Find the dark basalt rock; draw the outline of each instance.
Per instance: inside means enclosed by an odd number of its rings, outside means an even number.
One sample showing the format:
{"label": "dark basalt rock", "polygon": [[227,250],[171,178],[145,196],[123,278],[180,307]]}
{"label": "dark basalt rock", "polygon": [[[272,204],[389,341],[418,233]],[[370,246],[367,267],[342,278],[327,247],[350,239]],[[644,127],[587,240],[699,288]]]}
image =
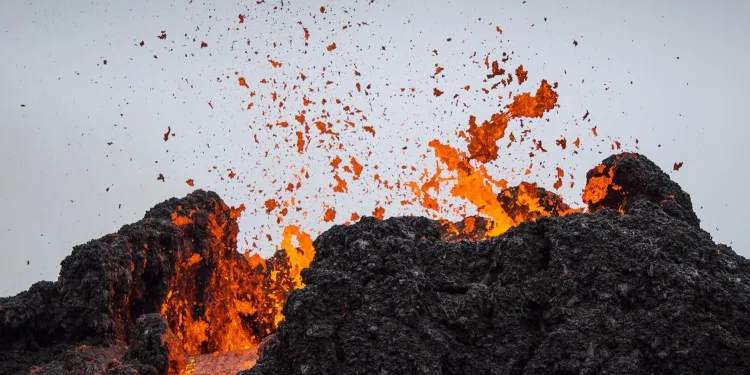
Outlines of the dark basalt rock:
{"label": "dark basalt rock", "polygon": [[91,345],[124,342],[133,332],[136,318],[143,313],[158,311],[174,269],[178,251],[188,248],[188,244],[205,242],[208,234],[180,229],[171,223],[171,214],[179,205],[208,209],[212,202],[221,200],[215,193],[198,191],[181,200],[172,198],[150,210],[140,222],[122,227],[120,231],[75,247],[72,254],[62,261],[58,282],[40,282],[15,297],[0,298],[0,349],[29,349],[61,343],[73,343]]}
{"label": "dark basalt rock", "polygon": [[[243,375],[305,374],[750,374],[750,262],[725,245],[715,245],[709,234],[700,229],[688,195],[643,155],[621,154],[603,161],[607,168],[614,168],[614,182],[623,188],[607,197],[595,213],[546,218],[521,224],[501,236],[483,242],[442,242],[439,223],[411,216],[381,221],[368,217],[351,226],[335,226],[315,240],[316,255],[310,267],[302,273],[306,288],[292,292],[284,306],[285,322],[262,344],[257,365]],[[616,211],[623,206],[625,215]]]}
{"label": "dark basalt rock", "polygon": [[152,313],[143,315],[138,318],[136,327],[137,335],[132,346],[130,346],[125,354],[124,358],[128,363],[110,370],[108,375],[125,374],[133,371],[142,375],[177,374],[183,373],[188,364],[188,358],[182,349],[182,345],[178,338],[170,331],[166,320],[159,314]]}
{"label": "dark basalt rock", "polygon": [[698,227],[700,222],[693,209],[689,194],[683,191],[679,185],[675,182],[655,164],[643,155],[635,153],[622,153],[608,157],[602,162],[603,168],[593,168],[587,174],[587,180],[593,177],[603,176],[612,173],[612,182],[619,188],[615,189],[612,185],[607,191],[607,195],[600,201],[588,205],[591,212],[603,207],[617,210],[621,208],[627,213],[641,201],[647,201],[659,205],[663,211],[673,217]]}
{"label": "dark basalt rock", "polygon": [[[159,312],[180,255],[184,256],[207,249],[210,235],[207,224],[178,227],[172,223],[171,213],[193,210],[198,221],[223,204],[216,193],[199,190],[182,199],[173,198],[154,207],[137,223],[124,226],[115,234],[110,234],[74,248],[73,253],[63,261],[58,282],[38,282],[28,290],[12,297],[0,298],[0,374],[101,374],[113,368],[123,373],[130,373],[119,363],[134,362],[133,372],[151,365],[160,375],[165,373],[165,364],[153,362],[157,355],[143,347],[155,339],[151,336],[159,324],[146,314]],[[158,330],[162,336],[171,334],[165,324]],[[131,345],[126,359],[124,357],[127,345]],[[143,316],[142,327],[135,323]]]}

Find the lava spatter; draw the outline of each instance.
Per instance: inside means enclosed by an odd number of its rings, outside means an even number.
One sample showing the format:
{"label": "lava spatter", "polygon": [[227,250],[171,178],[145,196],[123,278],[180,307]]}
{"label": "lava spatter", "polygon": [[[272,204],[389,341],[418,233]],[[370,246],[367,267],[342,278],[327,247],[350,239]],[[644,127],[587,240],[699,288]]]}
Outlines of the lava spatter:
{"label": "lava spatter", "polygon": [[[511,227],[527,220],[533,220],[540,216],[563,215],[581,211],[572,209],[562,202],[562,198],[551,193],[538,191],[536,185],[524,183],[512,189],[506,190],[498,196],[493,188],[507,189],[507,181],[492,179],[483,164],[497,160],[499,148],[497,141],[503,138],[511,119],[522,118],[538,118],[556,106],[558,95],[546,80],[542,81],[535,95],[527,93],[516,95],[511,103],[506,106],[507,111],[493,114],[490,119],[477,126],[476,116],[470,116],[468,134],[464,138],[467,142],[468,154],[438,140],[434,140],[429,143],[439,161],[448,172],[455,173],[455,178],[440,178],[441,168],[437,169],[429,184],[418,185],[415,181],[407,184],[411,190],[421,201],[423,207],[436,210],[438,205],[428,190],[439,192],[440,182],[448,182],[450,194],[471,203],[479,213],[491,220],[491,224],[482,234],[487,237],[499,235]],[[493,76],[503,74],[495,61],[492,66]],[[516,73],[526,78],[527,73],[520,65]],[[562,184],[561,175],[555,185],[558,189]],[[464,227],[474,230],[473,224]],[[536,148],[541,149],[541,141]],[[488,58],[484,63],[489,66]],[[531,172],[528,168],[525,175]]]}
{"label": "lava spatter", "polygon": [[[530,182],[508,187],[509,179],[539,177],[545,166],[538,161],[540,153],[573,153],[580,148],[580,137],[556,131],[558,147],[550,147],[552,140],[531,133],[534,121],[552,129],[542,118],[558,107],[557,84],[542,80],[528,92],[522,92],[524,85],[536,85],[523,65],[511,62],[514,51],[470,56],[481,72],[468,83],[445,80],[462,73],[432,46],[425,49],[426,69],[404,78],[408,83],[396,86],[386,78],[378,78],[364,62],[350,57],[356,43],[347,42],[346,34],[368,23],[348,21],[329,30],[318,26],[322,18],[331,23],[340,9],[327,7],[318,13],[319,4],[309,9],[312,19],[294,20],[289,40],[240,40],[232,45],[251,57],[244,66],[215,78],[239,93],[237,107],[248,114],[250,134],[241,148],[259,168],[228,178],[225,173],[219,179],[247,193],[252,232],[246,237],[247,249],[258,250],[274,246],[287,257],[285,266],[270,267],[271,260],[263,260],[257,253],[245,259],[255,267],[274,270],[259,284],[276,286],[279,281],[296,288],[303,287],[300,271],[309,265],[315,253],[312,243],[315,233],[333,224],[350,224],[360,219],[359,212],[384,220],[387,215],[399,215],[420,209],[444,224],[452,239],[480,240],[502,233],[524,221],[582,211],[565,205],[561,197]],[[406,100],[423,99],[436,108],[436,119],[455,107],[468,114],[455,131],[442,129],[443,123],[436,121],[433,128],[439,128],[441,136],[401,135],[401,130],[416,126],[429,126],[423,119],[430,111],[408,102],[404,104],[418,115],[415,123],[395,122],[388,115],[396,110],[383,105],[386,94]],[[279,293],[270,291],[270,295],[254,313],[271,328],[281,320]],[[323,63],[308,64],[290,59],[284,48],[309,56],[323,56]],[[569,181],[558,171],[548,186],[562,192]],[[485,109],[499,108],[469,116],[471,99],[480,100]],[[194,219],[181,214],[174,222],[189,226]],[[373,49],[382,54],[390,53],[391,46],[385,42]],[[239,23],[251,24],[252,15],[240,16]],[[207,333],[206,339],[199,342],[221,342]],[[500,39],[502,30],[498,27],[491,37]],[[232,127],[232,137],[243,142]],[[207,332],[194,321],[197,332]],[[222,44],[209,41],[212,50]],[[230,21],[237,27],[236,11]],[[566,139],[576,139],[570,149]],[[520,159],[527,157],[537,157],[534,162]],[[466,218],[454,223],[455,216]],[[507,167],[510,161],[521,164]],[[206,262],[206,257],[192,261]],[[185,269],[196,266],[185,263]]]}

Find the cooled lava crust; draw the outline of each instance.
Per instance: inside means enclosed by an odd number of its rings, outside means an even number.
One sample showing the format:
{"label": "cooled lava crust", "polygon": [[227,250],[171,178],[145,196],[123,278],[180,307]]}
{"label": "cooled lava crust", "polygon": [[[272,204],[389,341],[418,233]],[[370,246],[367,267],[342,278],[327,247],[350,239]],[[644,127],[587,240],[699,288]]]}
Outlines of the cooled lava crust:
{"label": "cooled lava crust", "polygon": [[[30,289],[12,297],[0,298],[0,374],[144,374],[186,374],[187,356],[211,353],[225,349],[238,350],[237,343],[247,346],[254,340],[258,342],[275,328],[273,317],[281,305],[267,296],[285,299],[294,286],[285,273],[288,269],[288,259],[282,249],[261,265],[255,264],[236,251],[237,222],[238,210],[227,207],[215,193],[198,190],[181,199],[173,198],[155,206],[139,222],[124,226],[117,232],[75,247],[72,254],[63,260],[58,282],[37,282]],[[264,315],[247,308],[242,314],[226,308],[236,305],[253,305],[255,310],[265,310]],[[238,285],[221,284],[229,279]]]}
{"label": "cooled lava crust", "polygon": [[316,255],[310,267],[302,273],[306,288],[292,292],[283,309],[286,318],[275,334],[264,341],[255,367],[243,375],[303,374],[750,374],[750,262],[724,245],[715,244],[708,233],[700,229],[688,195],[650,160],[639,154],[620,154],[607,159],[588,176],[612,175],[614,186],[605,186],[600,202],[589,207],[596,212],[558,217],[541,217],[533,222],[525,222],[498,237],[478,242],[442,242],[440,229],[433,221],[416,217],[393,218],[381,221],[366,217],[353,226],[335,226],[315,240]]}

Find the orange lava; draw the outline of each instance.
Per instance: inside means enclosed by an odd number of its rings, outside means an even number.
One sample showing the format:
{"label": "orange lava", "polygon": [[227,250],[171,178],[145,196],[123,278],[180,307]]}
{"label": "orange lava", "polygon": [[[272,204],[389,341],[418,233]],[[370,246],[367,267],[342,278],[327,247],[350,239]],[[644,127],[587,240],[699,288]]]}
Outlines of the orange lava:
{"label": "orange lava", "polygon": [[610,168],[608,172],[605,174],[606,165],[601,164],[594,168],[598,176],[596,176],[589,178],[586,186],[583,192],[583,201],[587,204],[594,204],[599,202],[607,196],[610,185],[614,190],[618,190],[621,188],[613,183],[614,173],[613,169]]}
{"label": "orange lava", "polygon": [[335,209],[331,208],[328,208],[325,213],[324,218],[324,222],[330,222],[334,220],[336,216],[336,212]]}
{"label": "orange lava", "polygon": [[[303,286],[300,273],[301,270],[308,267],[314,256],[315,252],[313,245],[313,240],[311,236],[300,229],[298,226],[291,225],[284,228],[281,248],[285,250],[289,259],[291,268],[291,277],[294,282],[296,287],[299,288]],[[298,246],[294,246],[291,241],[295,236],[298,242]],[[277,322],[281,320],[281,315],[277,315]]]}
{"label": "orange lava", "polygon": [[255,363],[257,359],[257,348],[253,347],[249,349],[219,354],[207,354],[192,356],[189,361],[185,370],[178,375],[207,375],[230,374],[235,374],[240,371],[250,369]]}
{"label": "orange lava", "polygon": [[[547,82],[543,79],[535,96],[525,93],[515,96],[512,103],[507,106],[507,112],[493,114],[489,120],[484,121],[481,125],[477,125],[475,116],[470,116],[468,134],[468,148],[471,158],[483,163],[487,163],[497,159],[499,148],[497,141],[505,136],[505,131],[510,120],[514,118],[530,117],[542,117],[544,113],[554,108],[557,102],[558,95]],[[524,80],[526,75],[524,71]]]}
{"label": "orange lava", "polygon": [[534,96],[528,93],[524,93],[515,97],[513,101],[509,106],[509,112],[512,118],[519,118],[523,117],[532,118],[534,117],[541,118],[545,112],[549,111],[554,108],[557,102],[558,95],[547,82],[546,80],[542,80],[539,88]]}
{"label": "orange lava", "polygon": [[470,164],[467,155],[448,145],[444,145],[437,140],[433,140],[428,145],[434,149],[435,154],[448,170],[457,174],[455,183],[450,191],[452,195],[465,199],[477,207],[479,212],[491,218],[495,222],[495,226],[489,235],[496,235],[502,233],[515,224],[512,218],[510,218],[500,205],[490,183],[489,176],[484,175]]}
{"label": "orange lava", "polygon": [[[286,227],[281,245],[285,254],[266,260],[256,255],[242,255],[237,252],[236,238],[238,231],[237,220],[246,207],[231,208],[215,200],[213,210],[209,213],[179,206],[177,211],[172,213],[172,222],[178,227],[195,226],[187,230],[207,230],[209,234],[207,243],[189,245],[188,250],[178,253],[179,260],[175,267],[176,273],[171,279],[168,292],[161,307],[161,314],[166,317],[171,329],[180,340],[186,353],[192,356],[207,354],[254,350],[263,338],[274,331],[279,322],[283,319],[281,308],[289,292],[302,286],[299,272],[308,266],[313,254],[311,237],[294,226]],[[292,237],[297,237],[298,247],[292,246]],[[206,224],[197,225],[195,221]]]}
{"label": "orange lava", "polygon": [[[237,285],[234,281],[242,278],[241,269],[234,267],[239,263],[225,260],[238,254],[232,239],[237,233],[237,226],[231,217],[240,213],[217,204],[217,208],[207,216],[208,229],[211,234],[207,249],[201,254],[185,254],[182,262],[176,265],[177,274],[172,280],[169,291],[162,306],[161,313],[168,319],[171,327],[182,342],[185,352],[192,355],[248,349],[256,344],[256,339],[249,334],[250,330],[236,329],[244,324],[240,316],[240,312],[248,312],[255,307],[245,305],[236,297],[242,285]],[[198,270],[200,261],[212,262],[216,269],[209,276],[205,290],[200,293],[194,273],[189,270]],[[171,218],[177,227],[192,224],[192,218],[178,215],[176,211]],[[204,302],[196,307],[198,301]],[[197,295],[202,293],[202,299]]]}
{"label": "orange lava", "polygon": [[[450,191],[453,196],[467,200],[476,207],[480,213],[491,219],[492,226],[485,234],[484,238],[492,237],[503,233],[512,227],[526,220],[533,220],[541,216],[562,215],[582,211],[571,209],[560,200],[559,204],[545,204],[544,198],[548,197],[538,195],[536,184],[522,183],[511,196],[506,189],[499,197],[494,190],[493,186],[502,188],[506,185],[505,181],[494,181],[483,167],[477,168],[472,166],[466,154],[450,146],[441,144],[438,140],[432,140],[429,145],[435,150],[435,154],[446,167],[448,171],[456,173],[456,179]],[[504,203],[500,200],[504,197],[511,198],[509,202]],[[513,207],[522,207],[522,209],[510,209]]]}
{"label": "orange lava", "polygon": [[[465,200],[475,206],[480,214],[490,219],[489,227],[482,229],[482,236],[473,239],[487,238],[501,234],[510,228],[526,220],[533,220],[541,216],[562,215],[582,211],[569,208],[558,196],[553,199],[539,193],[535,184],[523,183],[513,190],[512,199],[508,201],[509,196],[497,195],[495,188],[503,189],[505,194],[509,192],[506,181],[492,178],[483,164],[495,161],[498,157],[499,147],[497,143],[503,137],[511,119],[522,118],[539,118],[556,106],[558,95],[546,80],[542,80],[535,94],[524,93],[513,97],[513,101],[505,107],[507,111],[495,114],[478,126],[474,115],[469,117],[469,128],[463,138],[467,141],[468,153],[434,139],[427,144],[434,150],[435,155],[448,172],[454,173],[454,177],[441,177],[442,169],[439,165],[432,177],[423,174],[423,185],[413,181],[406,184],[420,201],[424,208],[437,211],[439,208],[438,201],[431,192],[439,193],[441,183],[447,182],[451,183],[450,195]],[[491,65],[492,73],[487,78],[505,74],[496,60]],[[520,83],[526,80],[527,72],[520,66],[515,70]],[[461,227],[466,231],[475,232],[475,221],[470,221]],[[559,188],[563,183],[559,174],[555,188]],[[485,58],[485,66],[490,67],[489,59]],[[539,142],[536,148],[545,151]],[[531,173],[528,168],[525,174]],[[449,232],[455,231],[449,227]]]}

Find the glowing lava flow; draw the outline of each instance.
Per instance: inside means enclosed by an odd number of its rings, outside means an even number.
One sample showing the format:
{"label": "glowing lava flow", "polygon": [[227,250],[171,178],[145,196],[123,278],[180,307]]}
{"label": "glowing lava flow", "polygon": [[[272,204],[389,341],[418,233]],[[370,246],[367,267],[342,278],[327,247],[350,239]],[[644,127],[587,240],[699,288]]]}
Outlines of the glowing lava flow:
{"label": "glowing lava flow", "polygon": [[[200,218],[207,222],[210,234],[208,246],[200,253],[182,254],[183,261],[176,266],[177,275],[173,278],[161,311],[183,343],[183,348],[187,354],[194,355],[219,351],[223,352],[251,348],[254,344],[249,330],[237,329],[243,325],[239,313],[249,314],[253,308],[237,297],[241,292],[239,283],[233,282],[242,277],[242,273],[248,270],[239,268],[240,263],[236,258],[241,256],[235,251],[236,245],[231,238],[237,235],[236,219],[242,209],[231,210],[218,204],[207,218]],[[197,218],[191,218],[191,213],[186,217],[173,213],[173,223],[179,226],[192,225]],[[229,215],[224,214],[229,210]]]}
{"label": "glowing lava flow", "polygon": [[238,228],[236,220],[244,209],[244,205],[237,209],[227,207],[223,202],[214,202],[213,211],[207,215],[200,212],[180,207],[172,216],[172,223],[180,227],[191,226],[188,230],[203,230],[208,232],[208,242],[191,244],[192,253],[185,252],[178,255],[181,260],[175,267],[176,273],[171,279],[166,297],[161,307],[161,312],[167,319],[172,330],[182,342],[185,353],[195,355],[252,349],[257,346],[261,339],[274,331],[281,317],[281,308],[290,291],[300,286],[298,281],[300,264],[292,265],[289,260],[296,259],[280,253],[268,259],[238,253],[236,243]]}

